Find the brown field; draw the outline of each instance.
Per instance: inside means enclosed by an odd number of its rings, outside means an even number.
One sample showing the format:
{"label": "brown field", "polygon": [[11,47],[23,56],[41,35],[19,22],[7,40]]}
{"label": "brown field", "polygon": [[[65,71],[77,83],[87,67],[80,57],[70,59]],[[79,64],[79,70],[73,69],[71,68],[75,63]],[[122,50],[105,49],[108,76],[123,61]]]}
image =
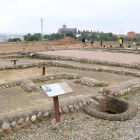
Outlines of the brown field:
{"label": "brown field", "polygon": [[[40,41],[36,42],[38,41],[28,42],[27,41],[21,42],[3,42],[5,43],[1,42],[0,45],[0,52],[11,51],[22,51],[24,47],[26,51],[29,50],[45,50],[46,48],[51,49],[53,47],[57,48],[56,49],[64,48],[68,47],[66,48],[81,48],[81,42],[69,37],[64,37],[64,38],[59,40],[45,41]],[[105,41],[104,40],[103,45],[111,46],[109,45],[115,46],[119,46],[119,45],[118,41]],[[96,47],[100,47],[100,41],[95,41],[93,46]],[[90,42],[89,42],[87,47],[90,47]],[[128,45],[127,41],[125,44],[124,42],[124,45]]]}

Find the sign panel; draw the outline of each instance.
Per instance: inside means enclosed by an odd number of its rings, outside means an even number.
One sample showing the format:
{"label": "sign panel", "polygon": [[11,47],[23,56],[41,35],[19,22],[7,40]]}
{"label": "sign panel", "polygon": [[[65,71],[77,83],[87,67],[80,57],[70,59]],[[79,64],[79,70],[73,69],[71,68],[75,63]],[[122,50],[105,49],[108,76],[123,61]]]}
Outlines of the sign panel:
{"label": "sign panel", "polygon": [[47,85],[43,85],[42,87],[45,92],[46,93],[48,97],[53,97],[58,96],[69,93],[72,93],[73,91],[69,86],[67,83],[63,82],[64,83],[59,83]]}

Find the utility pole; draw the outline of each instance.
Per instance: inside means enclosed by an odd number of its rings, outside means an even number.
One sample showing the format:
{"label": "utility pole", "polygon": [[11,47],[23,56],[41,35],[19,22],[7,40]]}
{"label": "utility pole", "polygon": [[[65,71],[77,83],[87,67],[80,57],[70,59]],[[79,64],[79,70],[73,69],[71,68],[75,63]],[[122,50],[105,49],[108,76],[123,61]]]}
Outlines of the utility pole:
{"label": "utility pole", "polygon": [[43,40],[43,18],[41,18],[41,40]]}

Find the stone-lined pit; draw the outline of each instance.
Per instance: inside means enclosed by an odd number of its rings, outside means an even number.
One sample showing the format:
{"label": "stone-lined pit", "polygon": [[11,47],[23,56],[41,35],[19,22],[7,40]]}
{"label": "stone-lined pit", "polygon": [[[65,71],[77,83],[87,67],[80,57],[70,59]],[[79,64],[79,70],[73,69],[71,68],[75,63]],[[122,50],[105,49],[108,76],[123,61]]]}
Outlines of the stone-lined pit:
{"label": "stone-lined pit", "polygon": [[84,111],[94,117],[101,119],[105,119],[113,121],[123,121],[132,119],[136,114],[137,113],[137,109],[136,105],[132,104],[125,100],[117,97],[109,98],[104,98],[106,97],[99,98],[93,97],[94,101],[90,106],[84,106],[83,109]]}

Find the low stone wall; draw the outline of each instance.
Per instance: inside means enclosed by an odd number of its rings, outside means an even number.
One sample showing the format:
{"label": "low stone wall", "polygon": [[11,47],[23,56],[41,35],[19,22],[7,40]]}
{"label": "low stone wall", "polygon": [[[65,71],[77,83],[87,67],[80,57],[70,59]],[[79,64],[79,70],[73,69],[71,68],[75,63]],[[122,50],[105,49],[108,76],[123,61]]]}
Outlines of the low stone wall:
{"label": "low stone wall", "polygon": [[[48,120],[49,117],[53,118],[52,117],[54,116],[53,103],[54,102],[49,102],[36,106],[30,107],[27,109],[19,110],[15,112],[13,112],[6,114],[1,114],[0,117],[0,124],[1,128],[0,129],[0,133],[3,133],[9,131],[13,129],[14,130],[22,128],[25,126],[29,125],[38,121],[44,120]],[[60,106],[59,105],[60,109],[59,107],[60,114],[64,113],[68,113],[70,111],[76,110],[82,107],[82,106],[89,105],[91,102],[92,104],[92,99],[87,97],[88,98],[81,96],[83,95],[78,95],[80,96],[76,96],[63,99],[59,100]]]}
{"label": "low stone wall", "polygon": [[84,70],[89,71],[93,71],[106,72],[118,74],[123,75],[129,75],[137,77],[140,77],[140,74],[136,73],[134,73],[126,71],[112,70],[108,69],[94,68],[83,67],[70,65],[68,64],[64,64],[52,62],[51,61],[47,63],[50,64],[56,67],[61,67],[73,69]]}
{"label": "low stone wall", "polygon": [[89,87],[93,87],[97,86],[100,87],[104,86],[108,86],[108,83],[102,82],[92,78],[88,77],[85,77],[81,78],[73,82],[77,83],[89,86]]}
{"label": "low stone wall", "polygon": [[102,95],[107,96],[121,96],[129,93],[133,93],[138,90],[140,89],[140,80],[138,79],[130,79],[132,80],[125,81],[115,85],[103,88],[100,89],[100,93],[102,93]]}
{"label": "low stone wall", "polygon": [[50,75],[49,76],[45,75],[35,78],[23,79],[18,80],[14,80],[2,83],[0,83],[0,90],[7,88],[9,88],[15,86],[20,86],[26,91],[32,92],[33,91],[37,91],[41,89],[37,86],[36,87],[34,83],[43,82],[50,80],[59,79],[75,79],[79,78],[79,75],[70,73],[58,73],[60,74]]}
{"label": "low stone wall", "polygon": [[[53,102],[48,102],[40,105],[32,106],[26,109],[24,109],[13,112],[8,113],[0,114],[0,127],[1,125],[0,133],[6,131],[6,132],[12,129],[22,128],[23,127],[31,123],[35,123],[38,120],[40,120],[44,118],[52,117],[53,114],[54,116],[53,106]],[[84,105],[90,104],[92,101],[92,99],[87,99],[89,98],[82,95],[77,95],[79,96],[73,96],[63,99],[59,100],[60,106],[60,113],[67,113],[69,110],[78,109]],[[53,75],[47,76],[41,76],[37,78],[30,78],[30,81],[34,82],[34,83],[47,81],[49,80],[66,78],[67,79],[75,79],[80,77],[76,74],[68,73],[62,73],[60,74]],[[24,80],[23,79],[21,80],[17,80],[6,82],[0,84],[0,89],[10,88],[12,86],[18,86],[24,84]],[[26,87],[27,89],[30,87]],[[26,86],[28,86],[27,84]]]}
{"label": "low stone wall", "polygon": [[29,51],[16,51],[12,52],[14,51],[4,52],[0,52],[0,55],[10,55],[15,54],[26,55],[37,52],[45,51],[47,50],[31,50]]}
{"label": "low stone wall", "polygon": [[[55,49],[55,51],[66,50],[76,50],[91,51],[99,51],[106,52],[121,53],[129,53],[140,54],[140,50],[139,49],[135,49],[131,48],[133,49],[121,48],[121,49],[118,47],[109,48],[99,47],[83,47],[85,48],[81,47],[83,48],[69,48]],[[10,55],[14,54],[25,55],[30,55],[32,53],[40,52],[42,51],[53,51],[52,48],[51,49],[47,49],[47,50],[46,49],[42,50],[34,50],[16,51],[12,52],[14,51],[2,52],[0,52],[0,55]]]}
{"label": "low stone wall", "polygon": [[130,68],[139,69],[140,71],[140,64],[131,64],[119,63],[115,62],[103,61],[99,60],[85,59],[81,58],[69,57],[58,56],[50,55],[46,55],[35,53],[35,57],[37,58],[51,60],[59,60],[72,61],[81,62],[85,63],[96,64],[108,66],[122,67],[126,68]]}
{"label": "low stone wall", "polygon": [[24,65],[18,65],[8,66],[0,67],[0,70],[4,70],[13,69],[21,69],[33,67],[43,66],[49,64],[46,62],[38,62],[40,63],[35,63]]}

